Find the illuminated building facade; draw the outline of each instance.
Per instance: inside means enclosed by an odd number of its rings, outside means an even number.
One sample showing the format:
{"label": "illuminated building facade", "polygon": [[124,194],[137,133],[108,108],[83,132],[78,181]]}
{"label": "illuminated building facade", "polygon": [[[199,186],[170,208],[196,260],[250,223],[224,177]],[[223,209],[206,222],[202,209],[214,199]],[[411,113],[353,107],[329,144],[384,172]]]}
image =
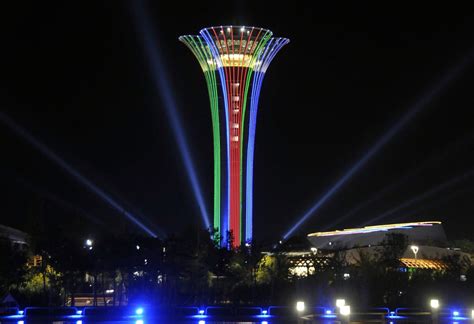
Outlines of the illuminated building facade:
{"label": "illuminated building facade", "polygon": [[378,225],[324,232],[319,232],[308,234],[308,239],[315,248],[328,250],[347,249],[358,247],[367,247],[380,245],[389,233],[401,234],[405,235],[410,243],[433,242],[446,242],[447,238],[443,228],[441,222],[437,221],[425,221],[421,222],[415,222],[391,224]]}
{"label": "illuminated building facade", "polygon": [[274,38],[271,31],[263,28],[239,26],[221,26],[202,29],[198,35],[188,35],[178,38],[191,50],[198,60],[206,80],[210,100],[214,153],[214,187],[213,226],[223,239],[223,244],[227,244],[226,240],[228,231],[233,234],[233,246],[239,246],[243,242],[252,241],[253,207],[253,168],[256,125],[259,96],[263,79],[270,63],[278,51],[290,41],[285,38]]}

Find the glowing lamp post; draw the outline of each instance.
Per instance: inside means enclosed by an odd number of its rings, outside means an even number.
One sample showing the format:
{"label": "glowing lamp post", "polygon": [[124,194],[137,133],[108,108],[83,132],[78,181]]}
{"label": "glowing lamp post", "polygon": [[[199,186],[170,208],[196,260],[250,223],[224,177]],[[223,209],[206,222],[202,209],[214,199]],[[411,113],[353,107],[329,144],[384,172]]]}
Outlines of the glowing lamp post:
{"label": "glowing lamp post", "polygon": [[336,306],[337,308],[341,308],[341,307],[345,306],[345,299],[337,299],[336,302]]}
{"label": "glowing lamp post", "polygon": [[89,239],[88,238],[85,242],[85,247],[89,249],[90,250],[94,249],[93,248],[93,240]]}
{"label": "glowing lamp post", "polygon": [[440,305],[439,300],[437,299],[431,299],[430,302],[430,307],[433,309],[438,309]]}
{"label": "glowing lamp post", "polygon": [[440,306],[440,303],[438,299],[431,299],[430,301],[430,305],[432,312],[431,310],[432,320],[433,323],[437,323],[438,321],[438,310]]}
{"label": "glowing lamp post", "polygon": [[341,307],[340,308],[340,314],[347,317],[348,316],[351,314],[351,310],[350,305],[345,305]]}
{"label": "glowing lamp post", "polygon": [[296,304],[296,308],[297,312],[301,313],[305,311],[305,303],[302,301],[298,301]]}
{"label": "glowing lamp post", "polygon": [[415,259],[417,258],[417,254],[419,250],[419,247],[415,245],[411,245],[410,248],[414,254],[415,255]]}

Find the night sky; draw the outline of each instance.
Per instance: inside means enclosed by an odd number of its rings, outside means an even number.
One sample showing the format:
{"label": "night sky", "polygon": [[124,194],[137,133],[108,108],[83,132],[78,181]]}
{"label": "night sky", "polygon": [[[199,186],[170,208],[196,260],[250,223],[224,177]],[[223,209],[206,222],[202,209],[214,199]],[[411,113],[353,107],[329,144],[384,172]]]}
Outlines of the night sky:
{"label": "night sky", "polygon": [[[195,34],[203,27],[226,24],[264,27],[292,41],[274,59],[264,80],[259,108],[255,161],[255,239],[260,240],[277,240],[412,106],[422,99],[428,102],[413,119],[300,229],[300,235],[321,230],[388,186],[398,183],[378,199],[338,224],[337,228],[356,226],[474,168],[474,91],[474,15],[467,8],[423,7],[366,6],[361,1],[349,6],[322,5],[316,2],[303,7],[291,1],[277,7],[246,1],[195,2],[190,4],[149,1],[144,4],[151,21],[157,48],[168,71],[167,82],[176,102],[210,214],[212,203],[212,146],[210,108],[204,77],[193,55],[177,38],[184,34]],[[22,3],[2,11],[1,110],[156,231],[170,235],[193,223],[201,224],[201,218],[158,90],[138,31],[141,23],[132,12],[139,1],[108,1],[74,2],[66,1],[54,5],[39,1],[34,5]],[[133,231],[133,225],[0,122],[0,223],[27,230],[32,217],[40,217],[50,223],[64,223],[97,231]],[[470,226],[474,213],[474,178],[473,174],[379,221],[383,223],[395,221],[442,220],[450,238],[474,238]],[[463,64],[458,77],[431,97],[423,97],[459,63]]]}

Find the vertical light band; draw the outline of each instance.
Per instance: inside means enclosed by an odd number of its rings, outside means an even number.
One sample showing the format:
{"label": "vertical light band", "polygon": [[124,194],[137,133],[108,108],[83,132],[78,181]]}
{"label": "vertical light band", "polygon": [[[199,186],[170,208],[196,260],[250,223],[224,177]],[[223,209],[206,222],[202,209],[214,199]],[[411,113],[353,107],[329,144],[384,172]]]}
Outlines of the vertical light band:
{"label": "vertical light band", "polygon": [[256,127],[258,105],[262,82],[266,71],[270,63],[281,48],[285,45],[289,43],[289,39],[283,38],[271,38],[259,56],[254,67],[254,79],[252,85],[249,120],[249,131],[247,143],[246,180],[246,197],[245,201],[246,205],[245,238],[245,242],[251,242],[253,237],[253,172],[254,154]]}
{"label": "vertical light band", "polygon": [[187,35],[179,38],[192,52],[198,60],[203,71],[207,85],[210,102],[213,133],[214,163],[214,210],[213,227],[219,234],[221,227],[220,221],[221,213],[221,165],[220,142],[219,112],[218,109],[218,96],[216,74],[216,65],[210,52],[209,48],[202,37]]}

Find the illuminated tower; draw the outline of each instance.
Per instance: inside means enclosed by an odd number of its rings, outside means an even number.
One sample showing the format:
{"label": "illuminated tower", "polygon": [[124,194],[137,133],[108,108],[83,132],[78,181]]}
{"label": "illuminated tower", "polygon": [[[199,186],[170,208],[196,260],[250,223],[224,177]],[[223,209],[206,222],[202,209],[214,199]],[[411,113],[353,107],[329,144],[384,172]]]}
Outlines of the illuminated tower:
{"label": "illuminated tower", "polygon": [[214,158],[214,228],[217,228],[222,238],[226,238],[228,230],[233,233],[234,246],[239,246],[243,241],[248,242],[252,240],[253,206],[253,169],[255,134],[259,95],[265,73],[270,63],[276,54],[290,40],[283,38],[272,38],[272,32],[264,28],[237,26],[221,26],[202,29],[199,35],[180,36],[179,40],[186,44],[197,58],[204,73],[207,84],[210,101],[213,132]]}

